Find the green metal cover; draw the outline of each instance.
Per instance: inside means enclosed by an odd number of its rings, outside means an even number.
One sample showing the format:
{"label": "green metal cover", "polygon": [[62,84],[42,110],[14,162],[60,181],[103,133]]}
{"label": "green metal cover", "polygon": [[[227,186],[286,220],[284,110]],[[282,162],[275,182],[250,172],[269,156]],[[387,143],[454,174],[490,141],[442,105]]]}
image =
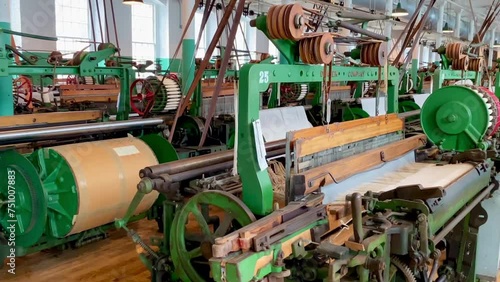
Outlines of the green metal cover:
{"label": "green metal cover", "polygon": [[156,156],[157,159],[160,164],[163,163],[179,160],[178,154],[175,149],[170,142],[161,136],[157,134],[148,134],[139,138],[146,143],[150,148]]}
{"label": "green metal cover", "polygon": [[45,229],[45,225],[47,220],[47,210],[46,195],[43,189],[42,183],[35,168],[25,157],[13,150],[9,150],[0,152],[0,179],[3,183],[0,184],[0,223],[7,232],[7,239],[10,235],[10,228],[11,224],[15,226],[15,241],[16,247],[28,247],[35,244],[41,237]]}
{"label": "green metal cover", "polygon": [[[409,112],[417,110],[420,110],[420,106],[413,101],[409,100],[405,100],[403,101],[399,101],[398,108],[399,109],[398,112],[401,113]],[[410,117],[406,118],[407,121],[411,121],[416,120],[419,118],[416,116],[412,117]]]}
{"label": "green metal cover", "polygon": [[421,112],[421,121],[423,129],[425,133],[431,141],[445,150],[449,150],[464,151],[475,148],[480,147],[488,127],[489,115],[486,102],[476,93],[472,89],[461,86],[449,86],[437,90],[432,93],[423,105]]}
{"label": "green metal cover", "polygon": [[63,238],[70,232],[73,226],[73,219],[78,212],[79,202],[79,197],[74,175],[70,166],[66,159],[60,155],[57,151],[49,148],[45,148],[36,151],[27,158],[29,159],[37,169],[39,178],[42,182],[46,197],[47,211],[48,220],[46,230],[46,235],[58,238]]}
{"label": "green metal cover", "polygon": [[369,114],[361,108],[353,107],[346,107],[343,112],[342,119],[344,121],[357,120],[355,119],[368,118],[369,116]]}

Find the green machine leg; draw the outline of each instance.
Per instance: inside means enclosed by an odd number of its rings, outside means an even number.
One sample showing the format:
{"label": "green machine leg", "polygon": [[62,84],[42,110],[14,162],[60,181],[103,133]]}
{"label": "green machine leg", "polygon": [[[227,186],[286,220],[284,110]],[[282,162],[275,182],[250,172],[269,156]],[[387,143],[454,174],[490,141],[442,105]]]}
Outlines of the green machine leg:
{"label": "green machine leg", "polygon": [[[13,101],[12,76],[0,76],[0,116],[10,116],[14,114]],[[0,71],[3,72],[8,68],[7,64],[9,61],[7,58],[7,53],[5,49],[5,44],[10,44],[10,35],[2,31],[0,34],[1,37],[0,42],[3,42],[0,46]],[[10,29],[10,24],[6,22],[0,22],[0,29]]]}

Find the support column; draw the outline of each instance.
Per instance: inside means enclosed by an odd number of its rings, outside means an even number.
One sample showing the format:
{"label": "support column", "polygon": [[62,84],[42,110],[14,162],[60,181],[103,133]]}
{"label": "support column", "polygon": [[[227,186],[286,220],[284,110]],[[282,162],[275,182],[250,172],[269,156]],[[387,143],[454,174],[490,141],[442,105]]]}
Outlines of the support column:
{"label": "support column", "polygon": [[[392,22],[390,21],[385,21],[384,32],[384,36],[391,38],[387,41],[386,52],[386,56],[388,56],[392,47],[392,41],[393,43],[392,34]],[[386,0],[385,7],[385,15],[387,16],[391,16],[393,8],[394,0]],[[352,5],[352,0],[350,0],[351,2],[351,7]]]}
{"label": "support column", "polygon": [[430,46],[429,45],[428,59],[428,63],[433,63],[434,61],[434,54],[433,50],[434,48]]}
{"label": "support column", "polygon": [[181,2],[179,2],[183,0],[174,0],[170,1],[167,1],[168,15],[167,19],[168,23],[168,35],[169,39],[168,43],[169,49],[169,57],[170,71],[176,73],[181,73],[181,66],[180,61],[182,53],[182,49],[181,47],[175,58],[174,56],[175,52],[178,45],[181,40],[182,30]]}
{"label": "support column", "polygon": [[[214,38],[217,28],[218,25],[216,16],[214,15],[216,14],[211,14],[213,15],[210,15],[205,28],[206,35],[206,39],[205,46],[207,46],[208,47],[212,39],[213,38]],[[215,55],[219,54],[217,47],[214,51],[213,55],[215,56]],[[199,34],[195,34],[196,39],[198,35]],[[223,36],[225,36],[224,33]]]}
{"label": "support column", "polygon": [[[220,36],[220,41],[221,47],[227,45],[228,37],[228,32],[227,26],[222,33],[221,38]],[[223,18],[224,12],[223,10],[218,10],[217,13],[219,21]],[[219,49],[221,57],[223,55],[221,49]],[[231,19],[231,17],[229,22],[232,23]],[[218,23],[215,24],[218,25]]]}
{"label": "support column", "polygon": [[455,24],[454,37],[459,38],[460,38],[461,20],[462,15],[463,13],[463,9],[461,9],[456,13]]}
{"label": "support column", "polygon": [[181,75],[182,79],[182,92],[184,96],[190,87],[194,78],[195,66],[194,68],[195,45],[195,41],[194,20],[187,28],[187,23],[192,10],[195,3],[194,0],[182,0],[181,6],[182,18],[182,27],[188,29],[182,43],[182,71]]}
{"label": "support column", "polygon": [[[444,17],[445,5],[444,3],[439,6],[439,11],[437,23],[437,32],[438,34],[436,38],[436,48],[439,48],[442,44],[442,40],[443,36],[442,34]],[[437,60],[438,53],[432,52],[432,60],[433,62]]]}
{"label": "support column", "polygon": [[422,44],[423,45],[419,45],[420,49],[420,53],[419,60],[420,64],[427,63],[428,59],[428,48]]}
{"label": "support column", "polygon": [[475,30],[475,24],[473,20],[470,21],[470,26],[468,36],[468,40],[471,41],[472,41],[474,36]]}
{"label": "support column", "polygon": [[[343,46],[340,45],[339,44],[338,49],[340,53],[349,52],[352,48],[353,47],[347,46]],[[352,9],[353,6],[352,1],[353,0],[344,0],[344,7],[348,9]],[[340,35],[345,37],[349,36],[350,32],[349,30],[344,28],[340,31]]]}
{"label": "support column", "polygon": [[166,35],[170,35],[168,21],[164,16],[168,14],[167,4],[161,3],[155,5],[156,32],[155,36],[156,42],[155,48],[156,58],[157,62],[156,63],[160,65],[162,70],[166,70],[168,66],[170,36]]}
{"label": "support column", "polygon": [[[8,76],[0,76],[0,116],[10,116],[14,114],[13,104],[12,83],[12,77],[7,75]],[[10,0],[0,0],[0,28],[10,29]],[[5,44],[10,44],[10,35],[6,33],[0,33],[0,38],[1,46],[5,46]],[[3,47],[0,50],[0,61],[7,61],[6,53]]]}
{"label": "support column", "polygon": [[488,68],[490,68],[492,67],[493,59],[493,53],[495,42],[494,43],[496,36],[496,27],[494,27],[491,31],[491,36],[489,45],[489,49],[490,51],[488,57]]}
{"label": "support column", "polygon": [[256,37],[257,29],[250,26],[249,21],[244,21],[245,29],[246,27],[246,32],[245,36],[252,59],[258,59],[261,57],[260,56],[255,54],[256,48]]}

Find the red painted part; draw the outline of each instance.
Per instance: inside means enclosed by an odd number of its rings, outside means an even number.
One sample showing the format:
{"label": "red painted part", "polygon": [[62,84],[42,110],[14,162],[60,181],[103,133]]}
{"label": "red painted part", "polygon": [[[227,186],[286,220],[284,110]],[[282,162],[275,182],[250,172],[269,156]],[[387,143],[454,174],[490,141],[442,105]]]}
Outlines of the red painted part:
{"label": "red painted part", "polygon": [[[152,86],[147,80],[143,79],[137,79],[131,84],[129,94],[130,92],[130,104],[133,111],[141,116],[143,116],[147,113],[146,110],[147,109],[151,110],[154,102],[155,101],[154,96],[154,91]],[[143,103],[144,105],[143,110],[137,107],[136,103]]]}
{"label": "red painted part", "polygon": [[178,84],[180,81],[177,75],[173,73],[171,73],[167,75],[167,78],[171,79],[177,82]]}
{"label": "red painted part", "polygon": [[30,105],[32,101],[33,91],[33,86],[30,79],[28,77],[24,76],[20,76],[14,80],[13,84],[16,88],[15,92],[24,94],[25,97],[19,96],[18,97],[25,101],[27,105]]}
{"label": "red painted part", "polygon": [[74,76],[71,75],[67,76],[66,80],[66,84],[69,85],[73,85],[78,84],[78,81],[77,76]]}
{"label": "red painted part", "polygon": [[499,130],[500,126],[500,101],[496,95],[486,87],[479,87],[480,90],[486,93],[490,96],[494,103],[493,107],[496,107],[498,113],[497,120],[496,120],[491,133],[489,136],[491,136],[493,135]]}

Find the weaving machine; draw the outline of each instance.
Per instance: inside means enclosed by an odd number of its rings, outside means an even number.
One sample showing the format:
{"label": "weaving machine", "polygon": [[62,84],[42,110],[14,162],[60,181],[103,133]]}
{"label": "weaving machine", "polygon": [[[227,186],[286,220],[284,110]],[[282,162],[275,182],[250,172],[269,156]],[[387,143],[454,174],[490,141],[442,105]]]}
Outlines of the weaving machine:
{"label": "weaving machine", "polygon": [[[498,107],[489,94],[458,86],[460,95],[453,96],[458,88],[443,88],[432,94],[423,105],[421,118],[425,134],[405,135],[405,122],[394,113],[398,110],[397,88],[398,72],[392,67],[381,68],[374,55],[380,53],[380,42],[372,42],[361,54],[373,67],[326,66],[333,60],[328,33],[309,34],[302,38],[303,17],[296,5],[282,5],[270,10],[268,15],[277,15],[277,23],[261,15],[252,23],[271,38],[290,65],[249,64],[241,67],[238,93],[237,140],[235,147],[236,163],[230,151],[147,167],[141,170],[137,193],[124,217],[116,221],[116,226],[124,229],[141,248],[140,258],[151,271],[152,281],[418,281],[471,281],[475,279],[475,251],[477,232],[487,215],[478,204],[498,186],[492,157],[485,149],[497,147],[491,137],[495,136]],[[285,139],[265,144],[265,115],[259,112],[259,97],[273,84],[303,84],[316,85],[317,101],[326,107],[328,87],[335,80],[362,82],[377,80],[387,76],[386,114],[367,118],[288,132]],[[154,238],[149,245],[126,225],[143,197],[155,190],[166,196],[162,210],[163,238]],[[200,192],[186,200],[180,193],[180,181],[210,171],[231,169],[235,164],[241,186],[234,182],[238,177],[214,178],[213,186],[229,184],[223,188]],[[269,157],[278,157],[284,153],[284,189],[276,187],[278,172],[271,173]],[[317,47],[316,55],[304,52],[305,45]],[[280,210],[275,203],[281,195],[284,199],[284,205]],[[300,64],[300,60],[307,63],[324,63],[326,67]],[[374,104],[384,104],[378,95]],[[286,25],[282,19],[288,19],[295,24]]]}
{"label": "weaving machine", "polygon": [[[477,248],[478,229],[483,225],[490,230],[495,223],[488,221],[488,212],[479,204],[499,187],[494,165],[495,138],[498,128],[496,95],[483,88],[452,86],[440,89],[432,94],[422,109],[422,125],[430,140],[442,150],[421,148],[428,142],[426,136],[419,134],[406,138],[402,136],[403,122],[394,116],[388,115],[290,132],[287,137],[287,206],[265,217],[216,240],[212,246],[211,271],[215,281],[252,281],[261,279],[274,281],[474,281],[485,272],[480,263],[476,268],[476,260],[487,257],[498,266],[498,249]],[[487,237],[484,232],[490,246],[497,246],[498,238]]]}

